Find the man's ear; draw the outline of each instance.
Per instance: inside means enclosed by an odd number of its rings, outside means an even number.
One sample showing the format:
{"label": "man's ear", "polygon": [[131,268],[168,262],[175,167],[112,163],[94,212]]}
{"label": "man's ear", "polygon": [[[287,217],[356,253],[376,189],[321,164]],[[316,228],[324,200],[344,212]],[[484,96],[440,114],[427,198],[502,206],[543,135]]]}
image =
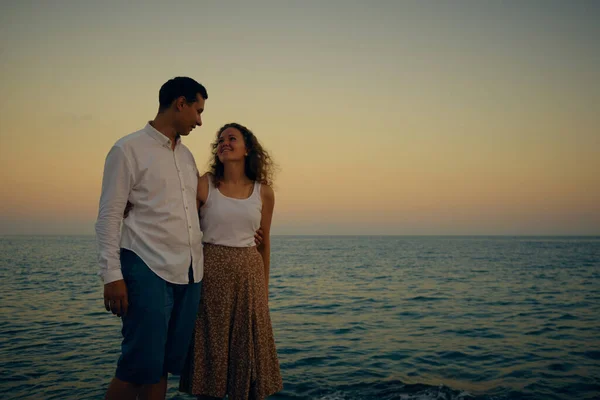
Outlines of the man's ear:
{"label": "man's ear", "polygon": [[175,101],[175,108],[177,111],[181,111],[183,108],[184,104],[187,104],[187,100],[186,100],[185,96],[179,96]]}

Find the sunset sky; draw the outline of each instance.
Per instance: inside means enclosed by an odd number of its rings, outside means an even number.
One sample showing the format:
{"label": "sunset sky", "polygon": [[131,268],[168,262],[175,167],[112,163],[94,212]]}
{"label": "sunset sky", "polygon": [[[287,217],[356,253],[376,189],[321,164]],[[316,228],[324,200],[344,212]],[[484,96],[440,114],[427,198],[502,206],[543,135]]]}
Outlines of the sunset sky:
{"label": "sunset sky", "polygon": [[114,141],[138,129],[157,114],[159,86],[174,76],[191,76],[206,86],[209,95],[202,125],[183,141],[195,155],[200,170],[206,170],[210,143],[220,125],[237,121],[251,128],[279,165],[273,234],[370,234],[445,235],[600,234],[600,1],[405,1],[379,0],[142,2],[136,1],[23,1],[0,2],[0,234],[92,234],[97,213],[104,159]]}

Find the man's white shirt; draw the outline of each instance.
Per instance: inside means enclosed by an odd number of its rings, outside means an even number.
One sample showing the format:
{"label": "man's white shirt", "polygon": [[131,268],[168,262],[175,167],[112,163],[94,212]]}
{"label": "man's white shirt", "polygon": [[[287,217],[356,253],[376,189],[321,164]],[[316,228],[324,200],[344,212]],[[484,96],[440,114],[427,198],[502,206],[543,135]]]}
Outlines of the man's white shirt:
{"label": "man's white shirt", "polygon": [[[96,232],[99,249],[100,274],[105,284],[123,279],[119,254],[122,247],[136,253],[154,273],[166,281],[177,284],[189,284],[189,269],[192,265],[194,282],[200,282],[203,276],[203,247],[196,200],[198,172],[193,155],[178,139],[173,151],[170,139],[155,129],[149,123],[142,129],[118,140],[108,153],[105,164],[98,218],[96,224]],[[123,212],[128,201],[134,205],[127,218],[123,219]]]}

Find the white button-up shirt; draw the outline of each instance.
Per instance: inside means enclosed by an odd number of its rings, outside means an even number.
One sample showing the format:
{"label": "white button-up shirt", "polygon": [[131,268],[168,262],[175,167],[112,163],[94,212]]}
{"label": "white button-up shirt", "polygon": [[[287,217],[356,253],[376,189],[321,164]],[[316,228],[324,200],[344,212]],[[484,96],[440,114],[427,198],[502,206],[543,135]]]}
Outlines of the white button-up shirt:
{"label": "white button-up shirt", "polygon": [[[171,140],[155,129],[148,123],[144,128],[120,139],[111,149],[106,158],[96,231],[99,250],[100,275],[105,284],[123,279],[120,261],[120,248],[125,248],[134,252],[160,277],[166,281],[177,284],[189,284],[189,269],[192,265],[194,282],[200,282],[203,276],[203,246],[196,201],[198,172],[193,155],[178,139],[174,151],[171,146]],[[127,200],[134,205],[127,218],[122,219]]]}

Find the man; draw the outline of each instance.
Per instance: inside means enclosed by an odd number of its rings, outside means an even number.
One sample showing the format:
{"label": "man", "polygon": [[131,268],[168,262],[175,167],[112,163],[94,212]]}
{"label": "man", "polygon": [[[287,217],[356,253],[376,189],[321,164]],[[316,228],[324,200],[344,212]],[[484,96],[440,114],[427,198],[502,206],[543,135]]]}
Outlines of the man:
{"label": "man", "polygon": [[[96,232],[99,249],[100,274],[104,282],[104,300],[106,309],[122,318],[123,328],[122,354],[119,359],[115,375],[106,394],[107,399],[165,399],[168,373],[179,374],[187,354],[199,302],[203,269],[202,234],[200,230],[196,201],[198,174],[194,158],[189,150],[181,142],[181,137],[189,135],[194,128],[202,125],[201,116],[208,96],[205,87],[189,77],[177,77],[166,82],[159,90],[159,109],[156,117],[140,130],[118,140],[106,157]],[[132,206],[127,218],[122,218],[128,201]]]}

